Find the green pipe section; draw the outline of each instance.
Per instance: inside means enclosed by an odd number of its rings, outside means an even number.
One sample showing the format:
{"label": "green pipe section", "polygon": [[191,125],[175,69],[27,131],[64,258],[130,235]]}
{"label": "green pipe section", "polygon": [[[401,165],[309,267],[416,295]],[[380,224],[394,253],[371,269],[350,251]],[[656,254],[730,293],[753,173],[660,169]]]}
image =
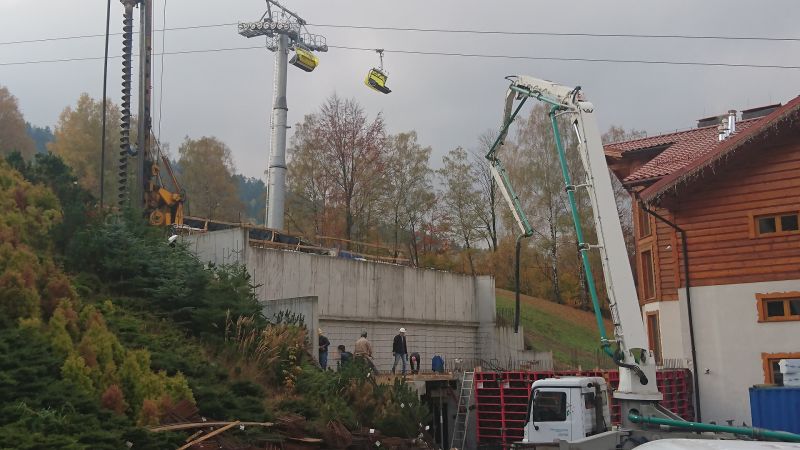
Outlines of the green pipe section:
{"label": "green pipe section", "polygon": [[575,189],[572,183],[558,126],[556,112],[562,107],[555,105],[551,108],[550,115],[551,121],[554,134],[554,138],[564,181],[567,187],[567,191],[571,213],[575,228],[578,241],[581,248],[580,251],[589,289],[595,315],[601,337],[601,344],[604,351],[607,355],[613,358],[614,356],[610,348],[604,325],[593,275],[591,268],[586,245],[575,199]]}
{"label": "green pipe section", "polygon": [[498,136],[485,157],[491,161],[495,161],[496,159],[494,156],[497,147],[503,139],[506,134],[508,129],[515,119],[515,118],[529,97],[524,97],[520,103],[503,126]]}
{"label": "green pipe section", "polygon": [[768,430],[757,428],[727,426],[692,422],[648,416],[644,416],[631,412],[628,416],[629,420],[634,423],[642,423],[679,428],[699,432],[712,432],[727,433],[750,437],[754,439],[766,439],[790,442],[800,442],[800,435],[788,432]]}

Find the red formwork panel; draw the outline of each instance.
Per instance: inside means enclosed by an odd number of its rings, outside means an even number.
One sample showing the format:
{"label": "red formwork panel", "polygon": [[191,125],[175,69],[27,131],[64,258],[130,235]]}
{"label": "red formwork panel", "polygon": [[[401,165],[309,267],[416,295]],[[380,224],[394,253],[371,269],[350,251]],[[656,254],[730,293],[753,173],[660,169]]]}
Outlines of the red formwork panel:
{"label": "red formwork panel", "polygon": [[[592,370],[584,371],[570,370],[566,371],[547,371],[475,372],[474,392],[476,409],[476,435],[478,444],[498,444],[508,448],[513,442],[521,441],[527,417],[532,382],[540,379],[567,376],[594,376],[604,378],[608,384],[610,392],[617,389],[619,382],[619,371]],[[694,415],[691,373],[688,369],[671,369],[658,371],[656,378],[657,386],[664,396],[663,405],[683,418],[692,419]],[[621,411],[618,403],[612,397],[610,406],[612,423],[619,424]]]}

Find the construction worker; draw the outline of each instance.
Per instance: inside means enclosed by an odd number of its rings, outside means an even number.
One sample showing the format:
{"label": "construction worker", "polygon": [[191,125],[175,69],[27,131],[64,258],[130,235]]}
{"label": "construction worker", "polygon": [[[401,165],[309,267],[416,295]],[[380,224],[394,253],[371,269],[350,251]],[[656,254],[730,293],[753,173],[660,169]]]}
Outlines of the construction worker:
{"label": "construction worker", "polygon": [[406,376],[408,353],[406,339],[406,329],[402,326],[399,330],[399,334],[394,337],[392,350],[394,358],[394,363],[392,367],[392,373],[394,374],[399,360],[402,361],[402,375]]}
{"label": "construction worker", "polygon": [[363,331],[360,338],[356,341],[354,349],[354,356],[365,361],[368,366],[373,370],[373,372],[377,373],[377,369],[373,361],[373,354],[372,347],[371,343],[367,339],[367,332]]}
{"label": "construction worker", "polygon": [[343,367],[350,362],[353,358],[353,353],[346,351],[346,347],[343,345],[339,345],[338,348],[339,353],[340,357],[340,362],[339,360],[340,366],[338,367]]}
{"label": "construction worker", "polygon": [[330,342],[328,338],[324,335],[323,331],[320,327],[318,330],[319,360],[319,362],[322,369],[325,370],[327,369],[328,357],[328,349]]}

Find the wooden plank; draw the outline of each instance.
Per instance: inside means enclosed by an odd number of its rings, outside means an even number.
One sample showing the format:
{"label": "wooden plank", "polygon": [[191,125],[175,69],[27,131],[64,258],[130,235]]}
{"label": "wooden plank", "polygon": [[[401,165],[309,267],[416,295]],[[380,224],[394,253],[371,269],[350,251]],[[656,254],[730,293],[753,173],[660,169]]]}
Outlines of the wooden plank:
{"label": "wooden plank", "polygon": [[[199,428],[223,426],[233,423],[229,421],[220,421],[212,422],[208,421],[206,422],[191,422],[156,426],[148,428],[148,431],[153,432],[175,431]],[[274,426],[274,424],[270,422],[242,422],[240,421],[237,423],[246,426],[255,426],[268,428]]]}
{"label": "wooden plank", "polygon": [[[678,225],[682,227],[685,225],[690,226],[697,223],[710,222],[726,219],[747,217],[750,212],[757,212],[763,209],[774,209],[781,208],[787,210],[800,210],[800,204],[795,197],[781,197],[763,200],[753,203],[743,203],[732,206],[728,205],[721,206],[715,205],[710,205],[703,208],[688,209],[679,211],[678,219]],[[788,195],[800,194],[797,192],[793,192]]]}
{"label": "wooden plank", "polygon": [[224,432],[233,427],[240,424],[240,421],[235,421],[224,426],[201,437],[178,448],[177,450],[184,450],[200,442],[204,441]]}
{"label": "wooden plank", "polygon": [[765,274],[742,274],[717,277],[707,277],[698,279],[692,278],[692,287],[712,286],[721,285],[759,282],[778,281],[788,280],[800,278],[800,274],[796,269],[791,272],[781,272],[777,271]]}

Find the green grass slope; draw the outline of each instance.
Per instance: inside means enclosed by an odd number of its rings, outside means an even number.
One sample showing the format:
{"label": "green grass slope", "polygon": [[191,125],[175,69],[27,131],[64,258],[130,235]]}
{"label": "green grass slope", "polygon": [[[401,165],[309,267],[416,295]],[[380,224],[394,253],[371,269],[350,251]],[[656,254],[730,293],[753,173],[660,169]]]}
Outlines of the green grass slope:
{"label": "green grass slope", "polygon": [[[552,351],[556,369],[582,368],[587,369],[596,367],[611,368],[614,363],[599,351],[599,333],[593,313],[562,305],[538,298],[522,295],[520,323],[525,334],[526,341],[535,351]],[[514,292],[501,289],[496,289],[496,305],[499,311],[507,312],[514,309]],[[612,329],[611,322],[605,319],[606,330],[610,333]]]}

